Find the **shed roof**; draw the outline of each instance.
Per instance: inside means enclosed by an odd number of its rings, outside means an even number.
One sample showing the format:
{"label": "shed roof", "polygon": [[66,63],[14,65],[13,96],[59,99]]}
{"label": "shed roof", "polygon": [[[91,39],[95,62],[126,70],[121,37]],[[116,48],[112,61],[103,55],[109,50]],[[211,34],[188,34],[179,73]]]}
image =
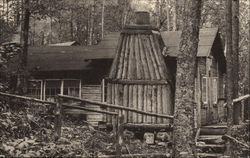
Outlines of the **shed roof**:
{"label": "shed roof", "polygon": [[[197,56],[200,57],[204,57],[209,56],[213,45],[216,37],[218,33],[218,28],[207,28],[203,29],[200,29],[199,36],[199,44]],[[166,51],[162,52],[165,56],[169,56],[176,57],[178,52],[181,34],[181,31],[175,31],[171,32],[163,31],[165,32],[161,32],[161,35],[166,47]]]}

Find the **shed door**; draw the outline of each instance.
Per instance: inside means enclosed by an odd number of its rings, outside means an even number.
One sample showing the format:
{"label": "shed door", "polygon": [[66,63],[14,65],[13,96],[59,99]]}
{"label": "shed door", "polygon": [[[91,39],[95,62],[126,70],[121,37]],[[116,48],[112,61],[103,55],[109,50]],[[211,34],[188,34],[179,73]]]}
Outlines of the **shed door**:
{"label": "shed door", "polygon": [[202,93],[203,109],[205,113],[205,118],[203,118],[205,121],[206,122],[202,124],[212,124],[217,123],[219,119],[218,116],[218,108],[217,104],[218,96],[218,77],[203,77],[202,82]]}

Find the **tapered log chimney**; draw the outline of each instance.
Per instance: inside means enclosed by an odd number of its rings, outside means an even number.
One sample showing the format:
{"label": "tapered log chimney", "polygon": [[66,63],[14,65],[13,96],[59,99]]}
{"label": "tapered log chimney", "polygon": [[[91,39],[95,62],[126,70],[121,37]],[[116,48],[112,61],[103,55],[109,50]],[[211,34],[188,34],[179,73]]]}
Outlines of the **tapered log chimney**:
{"label": "tapered log chimney", "polygon": [[[113,104],[129,107],[147,112],[172,115],[173,113],[173,95],[171,87],[172,82],[162,54],[162,50],[164,45],[158,30],[150,25],[149,12],[136,12],[136,23],[125,27],[121,32],[116,51],[116,55],[113,62],[107,81],[107,102]],[[126,123],[167,123],[169,120],[138,114],[138,113],[123,111],[117,111],[120,115],[124,115]],[[107,121],[111,122],[110,117],[107,117]]]}

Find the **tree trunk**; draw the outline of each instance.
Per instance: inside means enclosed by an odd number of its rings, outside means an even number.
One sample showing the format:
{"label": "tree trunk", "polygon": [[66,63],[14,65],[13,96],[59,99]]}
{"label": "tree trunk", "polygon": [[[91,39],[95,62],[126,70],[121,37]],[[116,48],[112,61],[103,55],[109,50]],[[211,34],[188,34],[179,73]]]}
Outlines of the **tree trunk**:
{"label": "tree trunk", "polygon": [[[238,94],[239,88],[238,84],[239,78],[239,0],[233,0],[232,7],[232,16],[233,14],[232,23],[232,55],[234,60],[233,61],[233,83],[233,98],[238,98]],[[233,106],[234,116],[234,124],[239,124],[241,117],[241,103],[236,103],[234,107]]]}
{"label": "tree trunk", "polygon": [[75,40],[74,39],[74,35],[73,22],[73,11],[71,8],[71,12],[70,23],[70,31],[71,41]]}
{"label": "tree trunk", "polygon": [[174,157],[179,158],[182,153],[187,153],[190,155],[196,155],[195,144],[195,136],[196,132],[194,128],[195,124],[194,112],[196,108],[196,104],[194,100],[195,76],[197,70],[196,63],[196,58],[198,49],[199,33],[199,27],[200,23],[201,11],[202,2],[199,0],[195,1],[191,0],[187,0],[184,7],[183,26],[180,43],[179,52],[177,56],[177,67],[176,86],[175,103],[174,126]]}
{"label": "tree trunk", "polygon": [[233,63],[232,44],[232,0],[227,0],[226,5],[226,41],[227,47],[226,51],[227,67],[227,122],[229,126],[233,125],[233,107],[232,103],[233,97],[233,83],[234,85],[233,78]]}
{"label": "tree trunk", "polygon": [[20,22],[20,1],[18,0],[16,2],[16,19],[15,23],[17,27],[19,26]]}
{"label": "tree trunk", "polygon": [[6,0],[6,10],[7,8],[6,13],[6,19],[8,25],[9,23],[9,0]]}
{"label": "tree trunk", "polygon": [[[249,0],[248,7],[249,7],[248,10],[248,24],[249,32],[248,36],[249,34],[248,49],[248,63],[247,70],[248,68],[248,73],[246,73],[247,75],[246,74],[245,94],[250,94],[250,0]],[[245,113],[245,118],[249,120],[250,118],[250,99],[249,99],[245,101],[244,111]]]}
{"label": "tree trunk", "polygon": [[93,2],[94,4],[91,4],[90,14],[90,18],[89,33],[89,45],[92,45],[93,43],[93,37],[94,23],[94,16],[95,6],[94,8],[95,3],[96,2]]}
{"label": "tree trunk", "polygon": [[21,31],[22,40],[21,41],[22,51],[20,64],[20,68],[18,76],[19,83],[17,86],[18,93],[22,94],[26,92],[27,88],[27,62],[28,50],[28,46],[29,28],[30,13],[29,6],[29,0],[25,0],[23,5],[24,7],[24,19]]}
{"label": "tree trunk", "polygon": [[184,12],[184,0],[176,0],[176,30],[182,30],[183,22],[183,16],[185,16],[183,12]]}
{"label": "tree trunk", "polygon": [[101,37],[103,40],[104,36],[104,20],[105,14],[104,16],[105,12],[105,0],[103,0],[102,3],[102,13],[101,26]]}
{"label": "tree trunk", "polygon": [[177,3],[178,2],[174,1],[173,12],[173,31],[176,31],[177,29],[177,10],[176,12],[177,8]]}
{"label": "tree trunk", "polygon": [[167,31],[170,31],[170,17],[169,4],[169,0],[166,0],[166,5],[167,19]]}

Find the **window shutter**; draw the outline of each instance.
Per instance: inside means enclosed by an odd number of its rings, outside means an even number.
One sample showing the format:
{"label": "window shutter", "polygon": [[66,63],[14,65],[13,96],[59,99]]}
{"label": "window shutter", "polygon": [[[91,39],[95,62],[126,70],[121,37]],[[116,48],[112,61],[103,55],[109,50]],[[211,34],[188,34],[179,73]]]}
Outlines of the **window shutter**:
{"label": "window shutter", "polygon": [[213,88],[213,103],[216,104],[217,104],[218,96],[218,77],[213,77],[213,82],[212,80]]}
{"label": "window shutter", "polygon": [[208,102],[208,92],[207,94],[208,89],[207,86],[208,82],[207,77],[203,77],[202,80],[202,102],[205,104],[209,103]]}

